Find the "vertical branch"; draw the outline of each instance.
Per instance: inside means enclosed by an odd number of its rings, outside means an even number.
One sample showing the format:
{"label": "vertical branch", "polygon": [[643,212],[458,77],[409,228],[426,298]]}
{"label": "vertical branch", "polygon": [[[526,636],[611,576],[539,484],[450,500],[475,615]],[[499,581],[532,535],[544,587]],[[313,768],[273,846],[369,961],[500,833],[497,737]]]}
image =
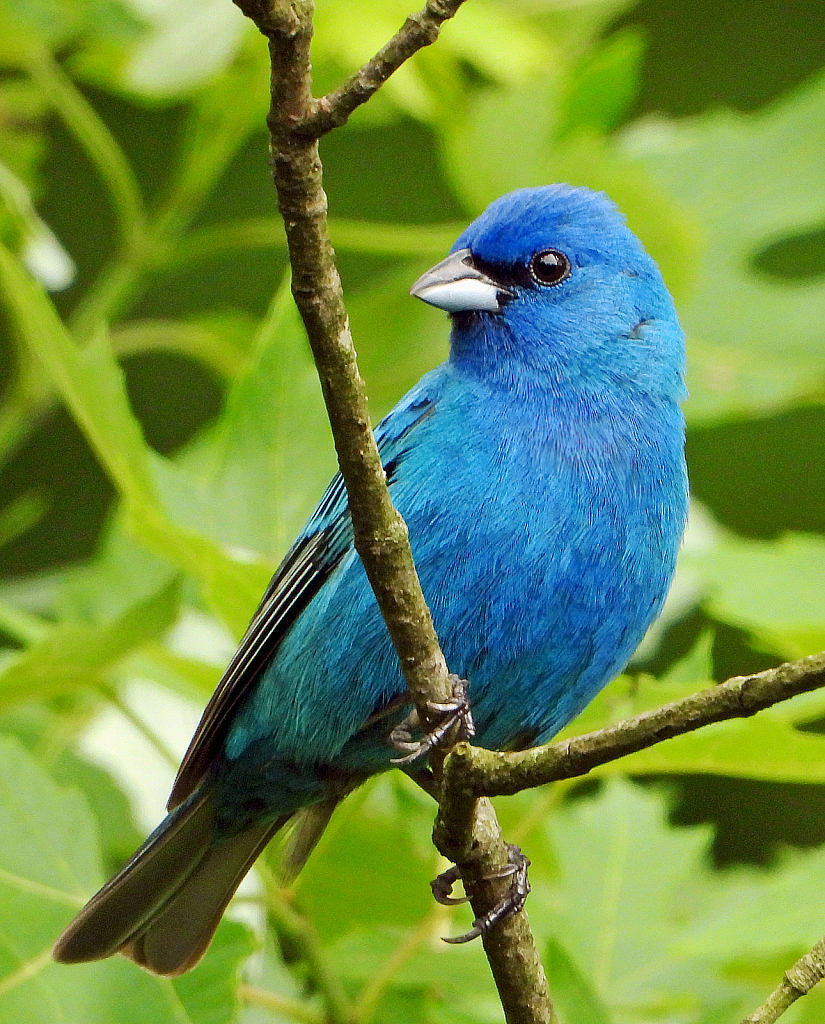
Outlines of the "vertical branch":
{"label": "vertical branch", "polygon": [[[429,701],[444,701],[453,694],[448,671],[414,567],[405,524],[392,505],[381,461],[370,426],[365,389],[358,368],[326,221],[327,204],[318,149],[318,135],[343,122],[407,57],[436,38],[440,24],[455,12],[462,0],[428,0],[424,10],[410,18],[389,45],[336,93],[316,103],[312,98],[310,54],[313,10],[312,0],[235,0],[269,40],[272,102],[268,118],[274,179],[285,227],[292,271],[292,289],[316,363],[351,512],[355,543],[388,629],[421,721],[430,722]],[[517,914],[485,934],[484,943],[509,1024],[553,1024],[556,1019],[526,915]],[[509,858],[491,805],[468,793],[459,806],[460,811],[443,834],[443,847],[460,868],[477,917],[496,905],[509,885],[499,871]],[[441,758],[436,754],[434,769],[438,772]]]}
{"label": "vertical branch", "polygon": [[271,137],[273,172],[279,207],[284,220],[292,270],[292,288],[316,363],[342,474],[347,487],[356,545],[400,659],[402,669],[423,721],[427,720],[426,700],[446,700],[451,694],[447,668],[414,569],[404,522],[392,506],[370,424],[365,387],[359,373],[327,225],[327,204],[316,135],[303,129],[302,122],[312,110],[310,62],[313,4],[307,0],[278,4],[267,23],[272,69],[272,104],[268,120]]}
{"label": "vertical branch", "polygon": [[[503,864],[508,863],[508,850],[492,805],[486,798],[476,799],[470,789],[459,786],[452,771],[453,785],[443,793],[433,840],[441,853],[460,866],[464,888],[477,919],[507,895],[511,878],[493,877]],[[482,934],[482,940],[508,1024],[558,1024],[558,1019],[551,1001],[546,979],[526,912],[522,911],[497,923]]]}

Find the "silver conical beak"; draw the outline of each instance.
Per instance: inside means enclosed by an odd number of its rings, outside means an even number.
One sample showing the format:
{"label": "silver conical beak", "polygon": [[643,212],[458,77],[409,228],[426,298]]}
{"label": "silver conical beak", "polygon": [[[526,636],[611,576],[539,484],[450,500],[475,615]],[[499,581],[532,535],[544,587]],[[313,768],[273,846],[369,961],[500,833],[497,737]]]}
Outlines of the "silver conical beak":
{"label": "silver conical beak", "polygon": [[466,248],[454,252],[422,275],[410,289],[410,294],[432,305],[451,313],[470,311],[501,312],[503,300],[513,293],[473,266],[471,249]]}

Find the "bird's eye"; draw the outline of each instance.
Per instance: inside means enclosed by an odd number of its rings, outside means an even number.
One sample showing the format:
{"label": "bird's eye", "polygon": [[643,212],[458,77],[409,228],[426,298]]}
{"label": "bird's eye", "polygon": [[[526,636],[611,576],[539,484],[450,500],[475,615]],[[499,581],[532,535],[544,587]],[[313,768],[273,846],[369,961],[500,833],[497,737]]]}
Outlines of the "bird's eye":
{"label": "bird's eye", "polygon": [[538,251],[532,257],[529,264],[529,271],[534,281],[541,285],[550,286],[559,284],[568,278],[571,271],[571,265],[569,259],[562,253],[553,249]]}

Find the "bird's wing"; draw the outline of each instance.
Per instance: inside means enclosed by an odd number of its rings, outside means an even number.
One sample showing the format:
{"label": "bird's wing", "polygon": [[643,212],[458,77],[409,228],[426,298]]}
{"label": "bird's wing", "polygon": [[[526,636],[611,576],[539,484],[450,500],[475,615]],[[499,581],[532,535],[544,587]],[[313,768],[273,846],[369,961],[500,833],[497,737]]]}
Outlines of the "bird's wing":
{"label": "bird's wing", "polygon": [[[194,791],[218,753],[236,712],[247,693],[270,661],[286,633],[352,547],[353,536],[345,486],[341,474],[336,473],[315,511],[274,575],[247,630],[205,709],[198,727],[181,764],[167,804],[170,811]],[[435,409],[436,397],[420,386],[407,395],[375,429],[378,448],[390,485],[408,446],[410,432]]]}

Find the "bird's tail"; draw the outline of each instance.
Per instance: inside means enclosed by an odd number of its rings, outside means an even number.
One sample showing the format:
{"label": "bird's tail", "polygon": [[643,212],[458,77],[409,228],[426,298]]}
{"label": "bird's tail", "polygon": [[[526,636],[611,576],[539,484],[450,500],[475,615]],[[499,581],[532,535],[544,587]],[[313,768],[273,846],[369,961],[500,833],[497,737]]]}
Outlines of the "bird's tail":
{"label": "bird's tail", "polygon": [[54,960],[67,964],[102,959],[119,952],[151,972],[174,977],[193,967],[205,953],[229,900],[261,851],[292,815],[254,826],[228,839],[218,835],[215,811],[209,796],[197,792],[169,814],[117,875],[104,885],[66,929],[54,948]]}

